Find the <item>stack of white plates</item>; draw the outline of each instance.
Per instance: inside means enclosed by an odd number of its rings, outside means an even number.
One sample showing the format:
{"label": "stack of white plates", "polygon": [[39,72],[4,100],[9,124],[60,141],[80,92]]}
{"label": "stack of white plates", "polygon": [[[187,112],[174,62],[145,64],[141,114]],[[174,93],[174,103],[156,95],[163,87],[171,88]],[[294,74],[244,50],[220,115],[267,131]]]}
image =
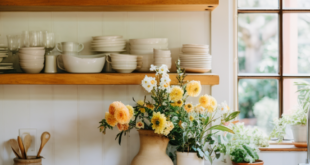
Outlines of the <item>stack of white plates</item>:
{"label": "stack of white plates", "polygon": [[142,63],[143,62],[138,62],[137,57],[137,56],[125,54],[111,54],[111,59],[112,69],[113,69],[119,73],[130,73],[137,69],[141,67]]}
{"label": "stack of white plates", "polygon": [[20,65],[23,70],[27,73],[40,73],[44,66],[44,57],[45,51],[44,47],[27,47],[19,49],[19,53]]}
{"label": "stack of white plates", "polygon": [[0,73],[2,73],[2,71],[6,70],[10,70],[15,69],[13,67],[13,63],[0,63]]}
{"label": "stack of white plates", "polygon": [[154,64],[159,67],[164,64],[167,65],[168,69],[171,69],[171,62],[172,64],[171,59],[172,61],[171,55],[171,51],[168,49],[154,49]]}
{"label": "stack of white plates", "polygon": [[8,57],[8,53],[7,46],[3,44],[0,44],[0,62],[2,62],[4,58]]}
{"label": "stack of white plates", "polygon": [[123,40],[123,36],[95,36],[94,35],[93,40],[91,43],[91,47],[93,51],[97,52],[116,53],[126,51],[125,49],[126,47],[126,42],[124,38]]}
{"label": "stack of white plates", "polygon": [[149,72],[151,64],[153,64],[153,49],[168,49],[168,39],[166,38],[148,38],[144,39],[131,39],[129,40],[130,46],[130,54],[133,54],[143,56],[143,63],[141,67],[138,71],[141,72]]}
{"label": "stack of white plates", "polygon": [[209,45],[188,44],[187,44],[184,44],[182,49],[182,53],[180,56],[181,63],[181,67],[186,69],[187,72],[201,73],[205,73],[211,71],[212,65],[211,66],[212,57],[209,53]]}

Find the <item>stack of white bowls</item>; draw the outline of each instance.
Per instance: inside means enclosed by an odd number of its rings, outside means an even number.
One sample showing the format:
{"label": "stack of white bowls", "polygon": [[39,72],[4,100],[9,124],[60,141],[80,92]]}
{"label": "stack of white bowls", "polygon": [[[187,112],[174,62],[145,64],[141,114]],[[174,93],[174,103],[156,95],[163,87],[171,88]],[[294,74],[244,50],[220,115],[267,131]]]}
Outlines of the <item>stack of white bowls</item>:
{"label": "stack of white bowls", "polygon": [[154,49],[154,62],[155,66],[158,66],[159,67],[164,64],[169,68],[167,69],[171,69],[172,60],[171,55],[171,51],[168,49]]}
{"label": "stack of white bowls", "polygon": [[145,39],[131,39],[129,40],[130,46],[130,54],[134,54],[136,55],[143,56],[143,63],[141,67],[138,71],[139,72],[149,72],[151,64],[153,64],[153,49],[168,49],[168,39],[166,38],[147,38]]}
{"label": "stack of white bowls", "polygon": [[124,38],[123,40],[123,36],[95,36],[94,35],[93,40],[91,43],[91,47],[93,51],[98,52],[108,52],[106,53],[120,52],[127,51],[125,50],[126,46],[126,42]]}
{"label": "stack of white bowls", "polygon": [[44,57],[45,51],[44,47],[27,47],[19,49],[19,53],[20,65],[23,70],[27,73],[40,73],[44,66]]}
{"label": "stack of white bowls", "polygon": [[137,69],[141,67],[142,63],[143,62],[138,62],[138,57],[133,55],[125,54],[111,54],[111,59],[112,69],[113,69],[119,73],[130,73]]}
{"label": "stack of white bowls", "polygon": [[209,53],[209,45],[188,44],[184,44],[182,49],[182,53],[180,56],[181,63],[181,67],[186,69],[187,72],[198,73],[203,73],[210,72],[212,67],[211,63],[212,59],[212,57]]}

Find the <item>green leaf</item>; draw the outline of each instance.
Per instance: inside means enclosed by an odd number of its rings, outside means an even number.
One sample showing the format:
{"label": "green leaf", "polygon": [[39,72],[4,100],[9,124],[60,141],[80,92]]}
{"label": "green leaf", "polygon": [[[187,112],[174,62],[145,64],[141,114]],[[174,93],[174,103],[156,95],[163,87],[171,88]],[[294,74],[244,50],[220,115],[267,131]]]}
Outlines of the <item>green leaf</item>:
{"label": "green leaf", "polygon": [[199,148],[197,148],[198,157],[201,158],[205,157],[204,156],[204,152]]}
{"label": "green leaf", "polygon": [[218,130],[226,132],[229,132],[234,134],[234,132],[230,129],[224,126],[220,125],[216,125],[211,127],[206,131],[211,130]]}
{"label": "green leaf", "polygon": [[121,141],[123,132],[121,132],[119,138],[119,145],[121,145]]}
{"label": "green leaf", "polygon": [[225,118],[225,122],[227,122],[232,120],[236,118],[240,113],[240,111],[236,111],[232,113],[227,117]]}
{"label": "green leaf", "polygon": [[208,115],[205,121],[204,120],[204,125],[207,125],[209,121],[209,117]]}

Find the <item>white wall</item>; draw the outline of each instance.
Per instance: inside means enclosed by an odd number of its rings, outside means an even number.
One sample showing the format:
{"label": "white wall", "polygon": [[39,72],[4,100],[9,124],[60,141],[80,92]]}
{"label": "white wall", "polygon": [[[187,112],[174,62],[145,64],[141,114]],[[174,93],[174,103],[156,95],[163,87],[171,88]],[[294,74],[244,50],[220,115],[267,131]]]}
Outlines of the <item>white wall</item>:
{"label": "white wall", "polygon": [[[129,165],[139,148],[139,139],[135,130],[131,133],[130,138],[124,138],[121,146],[114,140],[117,133],[116,129],[103,136],[97,128],[109,105],[113,101],[121,101],[126,104],[133,104],[132,97],[137,100],[143,99],[145,94],[140,86],[136,86],[68,85],[0,85],[0,165],[11,165],[14,156],[7,143],[9,139],[17,137],[19,128],[37,128],[37,138],[39,138],[42,132],[47,131],[51,132],[51,139],[42,152],[44,165],[100,165],[104,164],[115,165]],[[24,30],[50,30],[56,33],[58,42],[65,41],[77,41],[85,44],[85,48],[82,54],[90,54],[89,42],[94,35],[122,35],[127,39],[149,37],[169,37],[169,46],[172,50],[174,61],[178,56],[179,48],[185,43],[210,44],[210,12],[0,12],[0,43],[6,43],[6,34],[17,34]],[[203,86],[203,93],[210,94],[210,86]],[[40,142],[36,141],[37,150]]]}

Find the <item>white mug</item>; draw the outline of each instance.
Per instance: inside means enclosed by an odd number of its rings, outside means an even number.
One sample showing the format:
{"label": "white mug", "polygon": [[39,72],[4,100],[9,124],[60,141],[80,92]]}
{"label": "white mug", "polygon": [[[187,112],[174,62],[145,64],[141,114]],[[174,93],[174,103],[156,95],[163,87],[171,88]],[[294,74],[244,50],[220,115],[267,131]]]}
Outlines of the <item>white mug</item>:
{"label": "white mug", "polygon": [[84,45],[82,43],[70,42],[63,42],[59,43],[56,45],[56,49],[60,52],[80,52],[84,49]]}
{"label": "white mug", "polygon": [[45,66],[45,73],[57,73],[56,59],[58,55],[46,55]]}

